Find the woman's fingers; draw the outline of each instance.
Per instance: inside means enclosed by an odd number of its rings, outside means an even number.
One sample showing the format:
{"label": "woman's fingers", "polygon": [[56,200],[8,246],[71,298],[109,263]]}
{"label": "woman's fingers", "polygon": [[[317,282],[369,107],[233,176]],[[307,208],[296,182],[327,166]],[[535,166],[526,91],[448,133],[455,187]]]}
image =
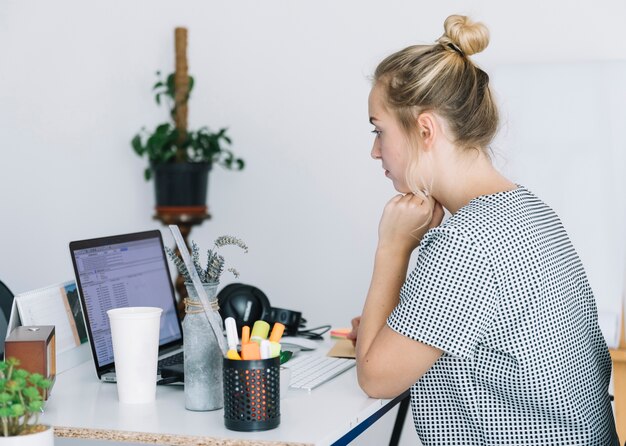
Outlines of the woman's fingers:
{"label": "woman's fingers", "polygon": [[[428,230],[433,219],[434,209],[436,202],[432,197],[428,197],[421,195],[407,194],[394,196],[385,206],[379,227],[379,246],[391,247],[393,249],[408,250],[409,252],[416,248],[424,233]],[[441,211],[437,211],[437,217],[438,219]]]}
{"label": "woman's fingers", "polygon": [[358,330],[360,323],[361,316],[357,316],[351,320],[352,329],[350,333],[348,333],[347,338],[348,339],[352,341],[353,345],[356,344],[357,334],[358,334]]}

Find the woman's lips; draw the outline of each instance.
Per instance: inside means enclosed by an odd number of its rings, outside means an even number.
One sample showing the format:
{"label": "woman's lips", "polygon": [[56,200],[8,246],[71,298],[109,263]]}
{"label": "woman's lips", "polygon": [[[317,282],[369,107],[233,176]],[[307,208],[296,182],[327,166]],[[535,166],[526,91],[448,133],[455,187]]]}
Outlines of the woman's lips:
{"label": "woman's lips", "polygon": [[389,177],[389,171],[387,170],[384,171],[385,176]]}

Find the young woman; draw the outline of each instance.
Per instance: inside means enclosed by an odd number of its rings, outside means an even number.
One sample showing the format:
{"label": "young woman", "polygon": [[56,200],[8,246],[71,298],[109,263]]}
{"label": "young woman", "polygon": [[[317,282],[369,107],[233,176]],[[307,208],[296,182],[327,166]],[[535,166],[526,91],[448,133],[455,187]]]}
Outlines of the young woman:
{"label": "young woman", "polygon": [[[377,68],[369,100],[369,113],[375,139],[371,153],[399,193],[386,204],[380,223],[373,276],[361,317],[353,320],[359,384],[372,397],[392,398],[410,387],[414,423],[423,445],[609,445],[618,444],[608,391],[612,361],[598,325],[595,302],[582,265],[557,215],[530,191],[502,176],[493,166],[487,149],[498,127],[498,112],[489,88],[489,77],[468,58],[486,47],[489,39],[487,27],[462,16],[451,16],[444,22],[445,33],[434,45],[411,46],[384,59]],[[408,258],[417,247],[417,264],[407,278]],[[442,223],[444,207],[452,216]]]}

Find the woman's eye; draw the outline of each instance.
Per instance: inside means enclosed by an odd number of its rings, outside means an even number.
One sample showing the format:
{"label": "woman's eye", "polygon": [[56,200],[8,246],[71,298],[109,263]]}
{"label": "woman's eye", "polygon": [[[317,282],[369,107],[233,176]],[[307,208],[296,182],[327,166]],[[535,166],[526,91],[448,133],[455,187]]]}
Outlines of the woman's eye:
{"label": "woman's eye", "polygon": [[371,131],[372,135],[373,133],[377,138],[380,137],[380,136],[382,132],[379,130],[375,129]]}

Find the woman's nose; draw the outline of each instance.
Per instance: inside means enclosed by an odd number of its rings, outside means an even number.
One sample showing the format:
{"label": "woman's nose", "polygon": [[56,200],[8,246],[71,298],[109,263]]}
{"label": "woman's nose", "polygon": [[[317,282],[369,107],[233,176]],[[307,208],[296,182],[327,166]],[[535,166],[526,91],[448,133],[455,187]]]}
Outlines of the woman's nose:
{"label": "woman's nose", "polygon": [[371,150],[371,157],[374,159],[380,159],[381,157],[381,153],[379,145],[377,141],[375,141]]}

